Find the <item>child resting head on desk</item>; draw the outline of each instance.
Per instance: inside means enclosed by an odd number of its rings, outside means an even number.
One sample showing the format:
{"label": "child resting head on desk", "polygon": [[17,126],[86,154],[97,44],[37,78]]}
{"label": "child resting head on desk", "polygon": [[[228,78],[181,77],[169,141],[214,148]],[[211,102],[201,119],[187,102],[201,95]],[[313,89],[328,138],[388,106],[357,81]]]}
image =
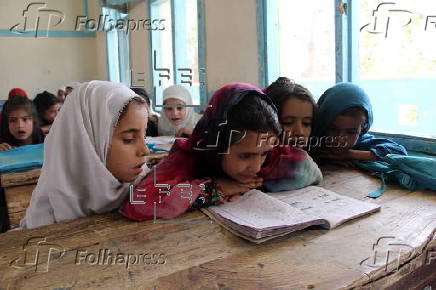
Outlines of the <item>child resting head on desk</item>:
{"label": "child resting head on desk", "polygon": [[407,155],[406,149],[402,146],[388,139],[382,138],[377,138],[367,133],[371,126],[373,121],[372,107],[369,98],[362,88],[350,83],[340,83],[325,91],[318,101],[319,110],[315,130],[315,134],[320,141],[324,137],[324,141],[319,149],[315,151],[315,155],[321,159],[326,159],[331,161],[336,164],[348,167],[353,167],[353,161],[378,160],[389,154],[396,154]]}
{"label": "child resting head on desk", "polygon": [[44,139],[44,135],[39,126],[36,111],[31,101],[27,97],[21,96],[11,96],[4,105],[2,110],[0,124],[0,151],[9,150],[15,147],[43,143]]}
{"label": "child resting head on desk", "polygon": [[282,144],[286,145],[295,146],[304,149],[308,146],[308,142],[312,132],[312,125],[316,116],[317,110],[317,105],[310,91],[306,88],[285,77],[280,77],[263,91],[271,98],[278,110],[278,116],[283,129],[281,140]]}
{"label": "child resting head on desk", "polygon": [[91,81],[80,86],[69,95],[46,140],[44,158],[44,163],[38,183],[32,194],[31,202],[21,223],[21,228],[33,228],[54,223],[105,212],[118,208],[128,193],[129,185],[142,173],[145,162],[145,157],[149,152],[145,143],[144,136],[146,131],[147,109],[145,101],[128,88],[121,84],[99,81]]}
{"label": "child resting head on desk", "polygon": [[322,178],[320,170],[306,152],[298,148],[287,146],[277,146],[268,140],[276,141],[282,130],[277,116],[277,111],[271,100],[259,89],[251,85],[243,83],[234,83],[225,86],[214,93],[204,114],[197,124],[190,138],[176,140],[167,158],[157,165],[134,189],[129,200],[126,200],[120,210],[123,215],[132,220],[144,220],[156,218],[171,219],[192,208],[204,207],[234,200],[237,196],[255,188],[262,187],[270,191],[287,190],[296,189],[320,182]]}

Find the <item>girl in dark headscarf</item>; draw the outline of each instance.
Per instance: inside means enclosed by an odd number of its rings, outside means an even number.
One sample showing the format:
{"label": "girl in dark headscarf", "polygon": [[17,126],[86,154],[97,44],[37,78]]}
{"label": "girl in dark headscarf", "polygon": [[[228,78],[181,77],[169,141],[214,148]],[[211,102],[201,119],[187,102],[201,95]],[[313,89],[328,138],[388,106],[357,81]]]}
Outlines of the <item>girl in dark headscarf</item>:
{"label": "girl in dark headscarf", "polygon": [[[274,104],[261,90],[251,85],[242,83],[228,84],[214,93],[210,101],[209,106],[195,128],[190,139],[177,139],[168,157],[156,166],[152,172],[141,181],[121,209],[121,213],[130,219],[141,220],[156,218],[168,219],[178,216],[190,208],[204,207],[230,201],[236,196],[252,189],[262,187],[269,191],[289,190],[304,187],[321,181],[322,177],[320,170],[306,152],[300,149],[288,146],[276,146],[281,129]],[[154,204],[157,205],[154,213]]]}
{"label": "girl in dark headscarf", "polygon": [[40,125],[42,130],[46,134],[48,133],[60,109],[61,105],[61,101],[54,95],[46,91],[37,95],[33,101],[36,107],[39,118]]}
{"label": "girl in dark headscarf", "polygon": [[325,91],[318,101],[319,110],[316,124],[315,133],[322,147],[320,157],[331,160],[341,165],[352,166],[352,161],[373,161],[381,159],[388,154],[396,154],[407,155],[406,149],[402,146],[386,138],[376,138],[368,133],[373,121],[373,116],[372,107],[369,98],[363,89],[351,83],[340,83]]}

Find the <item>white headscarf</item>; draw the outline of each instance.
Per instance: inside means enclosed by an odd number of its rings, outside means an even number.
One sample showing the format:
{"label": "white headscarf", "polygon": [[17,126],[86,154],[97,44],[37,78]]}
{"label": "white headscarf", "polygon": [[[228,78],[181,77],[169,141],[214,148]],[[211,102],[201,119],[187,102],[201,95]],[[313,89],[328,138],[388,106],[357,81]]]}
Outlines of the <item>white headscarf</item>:
{"label": "white headscarf", "polygon": [[[158,120],[158,135],[163,136],[174,136],[177,131],[182,128],[194,128],[196,124],[201,117],[199,114],[195,113],[193,107],[186,107],[186,112],[185,117],[182,123],[177,126],[173,125],[166,115],[163,110]],[[183,101],[187,105],[192,105],[192,99],[190,94],[188,90],[184,86],[178,85],[174,85],[167,88],[163,91],[163,103],[168,99],[177,99]]]}
{"label": "white headscarf", "polygon": [[99,81],[93,81],[83,84],[77,88],[68,96],[45,141],[44,163],[38,183],[32,194],[32,198],[24,219],[20,222],[22,228],[33,228],[53,223],[87,216],[96,213],[103,213],[119,207],[128,192],[129,183],[121,183],[106,169],[106,159],[114,127],[117,123],[120,114],[125,107],[136,96],[133,91],[121,84]]}

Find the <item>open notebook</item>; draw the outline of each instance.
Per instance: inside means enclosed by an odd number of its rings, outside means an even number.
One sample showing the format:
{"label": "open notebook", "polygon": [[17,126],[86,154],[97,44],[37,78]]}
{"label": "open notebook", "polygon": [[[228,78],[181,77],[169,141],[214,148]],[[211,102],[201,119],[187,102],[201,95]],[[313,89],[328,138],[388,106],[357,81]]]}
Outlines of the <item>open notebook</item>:
{"label": "open notebook", "polygon": [[310,186],[298,190],[267,194],[257,190],[251,190],[235,201],[218,206],[202,209],[204,213],[233,233],[255,243],[259,243],[314,225],[320,225],[326,228],[331,229],[349,220],[380,210],[380,206],[372,203],[359,201],[316,186]]}

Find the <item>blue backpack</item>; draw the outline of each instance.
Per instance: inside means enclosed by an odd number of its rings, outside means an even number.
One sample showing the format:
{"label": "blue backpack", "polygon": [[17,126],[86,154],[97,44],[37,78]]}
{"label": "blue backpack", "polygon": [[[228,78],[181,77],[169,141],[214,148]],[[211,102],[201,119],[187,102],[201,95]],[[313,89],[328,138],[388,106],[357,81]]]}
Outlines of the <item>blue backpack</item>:
{"label": "blue backpack", "polygon": [[413,156],[409,156],[394,154],[389,154],[379,161],[362,161],[356,163],[357,167],[367,171],[379,177],[382,181],[381,187],[377,190],[367,195],[374,198],[381,196],[385,188],[385,181],[391,181],[399,183],[403,187],[409,190],[416,190],[423,189],[436,190],[436,158]]}

